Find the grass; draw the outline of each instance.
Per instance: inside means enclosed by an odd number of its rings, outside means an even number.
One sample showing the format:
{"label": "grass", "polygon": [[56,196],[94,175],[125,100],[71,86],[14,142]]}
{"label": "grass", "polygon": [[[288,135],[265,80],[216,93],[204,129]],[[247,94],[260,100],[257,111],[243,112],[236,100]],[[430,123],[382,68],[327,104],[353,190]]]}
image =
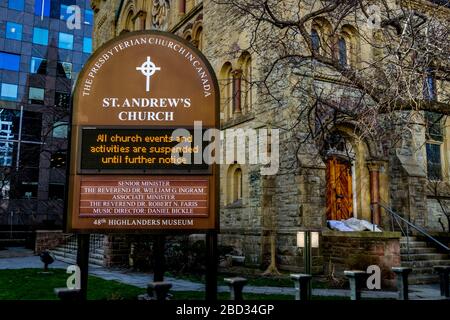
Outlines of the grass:
{"label": "grass", "polygon": [[[53,293],[54,288],[66,287],[66,282],[69,275],[62,269],[50,269],[51,273],[47,274],[43,274],[41,269],[18,269],[14,270],[0,270],[0,300],[57,300],[57,296]],[[93,276],[89,276],[88,291],[88,300],[136,300],[138,295],[145,293],[144,289],[110,280],[106,280]],[[294,295],[270,294],[271,295],[245,293],[244,300],[294,300]],[[172,291],[172,300],[204,300],[204,292],[192,291]],[[313,300],[345,300],[345,298],[339,297],[313,297]],[[219,300],[229,300],[229,293],[225,292],[221,292],[218,296]]]}
{"label": "grass", "polygon": [[[19,269],[15,270],[0,270],[0,300],[58,300],[53,291],[54,288],[66,287],[66,282],[69,275],[62,269],[50,269],[51,274],[42,274],[42,269]],[[89,276],[88,289],[88,300],[130,300],[135,299],[140,294],[145,293],[145,289],[112,281],[104,280],[94,276]]]}

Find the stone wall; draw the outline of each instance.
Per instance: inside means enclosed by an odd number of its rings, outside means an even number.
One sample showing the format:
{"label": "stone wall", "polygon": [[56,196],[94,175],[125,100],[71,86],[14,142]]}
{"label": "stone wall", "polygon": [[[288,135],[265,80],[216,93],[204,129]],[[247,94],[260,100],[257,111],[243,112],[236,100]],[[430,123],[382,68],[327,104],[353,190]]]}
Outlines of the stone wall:
{"label": "stone wall", "polygon": [[119,4],[119,0],[111,0],[107,1],[97,0],[91,0],[91,7],[93,8],[95,15],[94,14],[95,20],[93,32],[93,49],[99,48],[103,44],[114,37],[116,35],[115,28],[115,23],[116,13],[118,9]]}
{"label": "stone wall", "polygon": [[320,242],[321,244],[321,250],[326,268],[326,274],[330,274],[334,270],[335,277],[344,278],[343,270],[361,270],[366,271],[369,265],[377,265],[381,268],[383,283],[384,287],[390,287],[395,285],[395,277],[391,271],[391,267],[397,267],[401,265],[400,248],[400,240],[401,234],[397,232],[383,232],[379,233],[369,232],[345,232],[327,231],[322,234]]}
{"label": "stone wall", "polygon": [[[292,231],[288,232],[279,232],[277,235],[277,260],[279,269],[292,272],[304,272],[303,248],[297,248],[297,231]],[[312,260],[312,273],[316,275],[317,274],[323,274],[324,270],[323,258],[319,249],[313,247],[311,252]]]}
{"label": "stone wall", "polygon": [[104,255],[105,259],[103,264],[107,267],[116,266],[129,266],[129,259],[131,243],[133,241],[133,237],[126,235],[114,234],[116,235],[108,235],[105,244],[104,251],[105,249]]}
{"label": "stone wall", "polygon": [[[391,207],[399,214],[411,222],[421,227],[427,227],[428,214],[427,201],[427,179],[421,168],[413,158],[397,152],[397,156],[391,157],[390,170],[390,178]],[[389,216],[385,214],[385,226],[388,222]]]}
{"label": "stone wall", "polygon": [[261,267],[263,263],[261,258],[262,242],[262,236],[260,232],[256,230],[244,230],[240,229],[238,233],[236,230],[229,229],[220,234],[218,239],[220,244],[223,245],[232,246],[237,254],[245,256],[244,265],[250,267]]}
{"label": "stone wall", "polygon": [[[304,106],[311,102],[303,90],[292,90],[292,84],[301,79],[297,86],[302,88],[323,87],[329,91],[346,89],[336,84],[337,79],[332,75],[327,81],[315,79],[311,67],[287,64],[278,66],[272,73],[274,79],[287,79],[283,81],[268,82],[276,99],[271,99],[262,87],[254,86],[252,104],[249,111],[226,118],[227,101],[222,101],[221,129],[238,129],[280,128],[280,171],[268,181],[261,176],[257,165],[240,165],[243,175],[243,198],[239,203],[231,204],[226,201],[230,180],[227,174],[229,166],[221,165],[220,245],[229,245],[246,257],[246,265],[265,267],[270,256],[270,232],[276,229],[276,259],[281,269],[302,270],[302,254],[296,246],[296,232],[304,228],[320,229],[326,226],[326,195],[325,166],[313,142],[306,138],[308,121],[297,117]],[[262,56],[252,53],[249,46],[252,35],[249,27],[242,29],[245,23],[238,18],[235,12],[212,1],[205,1],[203,6],[185,15],[172,11],[170,15],[170,29],[180,36],[186,36],[188,30],[201,21],[203,33],[203,52],[210,62],[219,79],[222,97],[225,92],[223,83],[229,81],[221,73],[222,67],[228,62],[234,70],[241,67],[240,57],[245,50],[252,54],[252,80],[257,81],[264,76],[276,55],[276,50],[266,50]],[[436,205],[430,200],[427,205],[423,150],[423,128],[417,126],[396,145],[387,147],[391,151],[385,172],[381,173],[382,199],[416,225],[438,229]],[[389,267],[399,261],[399,252],[395,246],[397,239],[389,233],[383,233],[383,236],[366,234],[360,236],[336,235],[325,237],[324,252],[338,265],[343,265],[345,259],[351,259],[359,255],[373,259]],[[139,13],[146,16],[145,29],[151,29],[151,11],[147,10],[151,5],[151,1],[110,1],[92,0],[95,12],[94,47],[120,34],[127,15],[123,7],[135,2],[134,15]],[[132,236],[110,236],[105,254],[108,258],[107,265],[128,264]],[[363,210],[358,210],[358,218],[370,219],[368,183],[362,184],[356,199]],[[389,215],[383,212],[382,226],[386,231],[390,225]],[[315,252],[315,262],[320,272],[321,252]],[[188,10],[201,2],[191,0],[187,6]],[[360,166],[368,175],[365,156]],[[373,51],[367,50],[361,53],[369,57]],[[321,264],[327,266],[327,258]],[[393,142],[386,141],[386,146]]]}
{"label": "stone wall", "polygon": [[[449,229],[448,221],[438,202],[437,199],[428,198],[427,200],[427,204],[429,215],[428,213],[427,229],[434,231],[448,231]],[[450,209],[450,199],[441,200],[446,207]]]}
{"label": "stone wall", "polygon": [[71,234],[66,234],[61,230],[37,230],[36,233],[35,249],[35,253],[38,254],[45,250],[52,249],[63,243],[64,241]]}
{"label": "stone wall", "polygon": [[438,181],[429,181],[427,187],[427,206],[428,210],[427,223],[427,230],[438,232],[446,232],[450,231],[449,223],[446,215],[450,215],[450,182]]}

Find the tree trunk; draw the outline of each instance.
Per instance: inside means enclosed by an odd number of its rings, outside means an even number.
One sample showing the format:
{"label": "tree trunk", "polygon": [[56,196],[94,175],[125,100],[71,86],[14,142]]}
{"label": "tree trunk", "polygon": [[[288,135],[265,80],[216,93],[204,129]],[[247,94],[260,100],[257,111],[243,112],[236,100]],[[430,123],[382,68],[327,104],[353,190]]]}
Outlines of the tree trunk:
{"label": "tree trunk", "polygon": [[276,262],[276,234],[273,230],[270,233],[270,250],[271,258],[269,266],[263,274],[263,275],[267,276],[268,275],[280,275],[280,273],[278,270]]}

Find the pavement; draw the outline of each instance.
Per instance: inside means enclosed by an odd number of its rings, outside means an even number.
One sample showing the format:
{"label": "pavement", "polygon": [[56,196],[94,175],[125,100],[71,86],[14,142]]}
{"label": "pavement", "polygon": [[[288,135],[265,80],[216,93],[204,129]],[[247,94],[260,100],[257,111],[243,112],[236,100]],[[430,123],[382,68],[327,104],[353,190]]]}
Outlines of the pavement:
{"label": "pavement", "polygon": [[[89,274],[99,277],[106,280],[112,280],[142,288],[147,288],[148,283],[152,281],[152,273],[147,273],[137,272],[121,269],[108,268],[92,265],[89,268]],[[14,248],[9,255],[6,253],[0,254],[0,269],[42,268],[43,264],[38,256],[32,255],[32,251],[26,252],[24,251],[17,253]],[[439,284],[434,285],[411,285],[409,295],[411,300],[436,300],[440,299],[440,295]],[[204,284],[170,277],[166,277],[164,280],[173,284],[172,291],[204,291],[205,287]],[[245,293],[264,294],[274,294],[295,295],[295,289],[287,287],[269,287],[247,286],[243,289]],[[362,298],[381,299],[397,299],[397,292],[387,291],[362,291]],[[349,297],[349,290],[341,289],[313,289],[312,293],[316,296],[324,296],[345,297]],[[48,267],[58,269],[66,269],[69,264],[61,261],[56,261]],[[219,292],[229,292],[228,286],[218,286]]]}

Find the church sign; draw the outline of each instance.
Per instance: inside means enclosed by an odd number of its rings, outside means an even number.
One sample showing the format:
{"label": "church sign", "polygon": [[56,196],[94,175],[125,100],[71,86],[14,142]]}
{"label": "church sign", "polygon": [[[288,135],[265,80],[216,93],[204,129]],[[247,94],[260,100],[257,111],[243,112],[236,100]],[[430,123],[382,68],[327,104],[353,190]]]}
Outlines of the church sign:
{"label": "church sign", "polygon": [[154,31],[125,33],[105,44],[94,53],[81,72],[74,90],[73,99],[70,151],[69,184],[66,222],[67,232],[119,232],[181,230],[190,231],[215,230],[218,226],[218,171],[216,165],[202,158],[206,147],[203,139],[206,130],[219,128],[219,102],[217,81],[211,67],[204,56],[195,48],[185,41],[171,34]]}

